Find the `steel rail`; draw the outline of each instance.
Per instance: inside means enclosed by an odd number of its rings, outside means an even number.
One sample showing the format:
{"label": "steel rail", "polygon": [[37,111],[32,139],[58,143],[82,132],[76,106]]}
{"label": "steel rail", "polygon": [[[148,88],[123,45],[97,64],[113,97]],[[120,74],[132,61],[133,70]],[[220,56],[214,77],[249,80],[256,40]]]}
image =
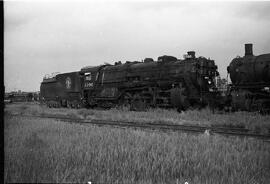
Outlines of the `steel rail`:
{"label": "steel rail", "polygon": [[178,131],[194,133],[203,133],[207,131],[208,131],[209,134],[219,134],[228,136],[232,136],[251,137],[261,139],[265,139],[270,141],[270,134],[260,134],[254,133],[249,130],[245,128],[226,127],[216,126],[208,126],[190,125],[172,124],[157,122],[158,123],[148,122],[140,122],[122,121],[106,120],[94,119],[90,120],[86,119],[75,118],[60,116],[48,115],[44,116],[38,115],[32,115],[8,114],[7,116],[27,117],[36,118],[45,118],[54,119],[62,121],[66,121],[71,123],[75,122],[81,124],[87,125],[107,126],[111,126],[125,128],[132,128],[149,129],[153,130],[172,131]]}

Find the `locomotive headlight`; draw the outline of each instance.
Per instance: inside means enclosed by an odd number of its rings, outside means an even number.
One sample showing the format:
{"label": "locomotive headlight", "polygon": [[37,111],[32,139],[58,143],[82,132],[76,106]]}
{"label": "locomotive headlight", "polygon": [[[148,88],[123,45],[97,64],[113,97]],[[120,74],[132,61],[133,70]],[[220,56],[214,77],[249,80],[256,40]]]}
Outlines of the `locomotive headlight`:
{"label": "locomotive headlight", "polygon": [[209,77],[207,76],[203,77],[206,79],[209,79]]}
{"label": "locomotive headlight", "polygon": [[212,83],[209,79],[208,82],[208,84],[211,84]]}

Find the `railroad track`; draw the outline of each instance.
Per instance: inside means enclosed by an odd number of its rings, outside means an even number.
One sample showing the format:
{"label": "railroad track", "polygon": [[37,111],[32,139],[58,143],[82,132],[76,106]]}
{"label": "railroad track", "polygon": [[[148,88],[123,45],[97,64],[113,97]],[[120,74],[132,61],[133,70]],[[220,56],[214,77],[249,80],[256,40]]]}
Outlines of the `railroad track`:
{"label": "railroad track", "polygon": [[111,126],[121,128],[125,128],[146,129],[162,131],[177,131],[195,133],[204,133],[206,132],[210,134],[219,134],[229,136],[233,136],[250,137],[267,140],[270,142],[270,133],[266,134],[260,134],[252,132],[251,133],[249,129],[243,128],[230,127],[212,126],[187,125],[184,125],[174,124],[155,122],[157,123],[149,122],[141,122],[122,121],[104,120],[94,119],[90,120],[60,116],[53,116],[27,115],[8,115],[11,116],[25,117],[38,118],[45,118],[54,119],[67,122],[73,123],[77,123],[85,125],[107,126]]}

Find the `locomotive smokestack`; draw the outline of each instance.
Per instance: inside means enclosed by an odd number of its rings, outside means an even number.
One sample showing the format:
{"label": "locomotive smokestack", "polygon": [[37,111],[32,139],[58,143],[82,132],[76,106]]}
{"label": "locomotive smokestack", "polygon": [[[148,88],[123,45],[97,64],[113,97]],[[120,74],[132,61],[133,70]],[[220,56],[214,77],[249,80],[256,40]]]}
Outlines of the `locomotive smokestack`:
{"label": "locomotive smokestack", "polygon": [[187,54],[191,56],[191,58],[195,58],[195,51],[188,51]]}
{"label": "locomotive smokestack", "polygon": [[250,44],[245,44],[245,56],[253,56],[253,47],[252,49],[253,45],[249,43]]}

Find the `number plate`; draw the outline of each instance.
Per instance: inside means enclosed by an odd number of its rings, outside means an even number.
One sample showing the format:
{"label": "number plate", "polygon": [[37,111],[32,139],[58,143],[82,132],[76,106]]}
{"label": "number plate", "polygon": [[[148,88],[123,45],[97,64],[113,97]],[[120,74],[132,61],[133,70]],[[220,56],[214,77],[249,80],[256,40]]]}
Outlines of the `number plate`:
{"label": "number plate", "polygon": [[93,83],[87,82],[84,84],[85,89],[86,88],[93,87]]}

